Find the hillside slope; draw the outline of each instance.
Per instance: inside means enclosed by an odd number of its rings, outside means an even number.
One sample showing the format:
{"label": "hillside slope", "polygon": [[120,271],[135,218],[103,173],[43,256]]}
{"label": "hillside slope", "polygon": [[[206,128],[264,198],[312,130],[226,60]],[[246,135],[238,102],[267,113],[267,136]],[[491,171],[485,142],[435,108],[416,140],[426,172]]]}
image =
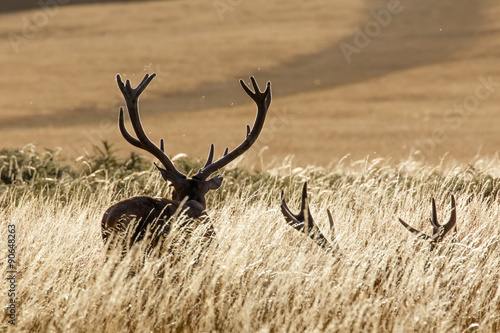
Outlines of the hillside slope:
{"label": "hillside slope", "polygon": [[[141,100],[144,123],[154,140],[165,136],[169,153],[183,152],[200,157],[206,154],[209,143],[214,142],[221,152],[224,146],[237,144],[242,139],[245,124],[253,121],[254,107],[239,86],[237,79],[255,75],[262,86],[268,79],[273,82],[273,103],[266,128],[255,149],[268,146],[267,158],[296,154],[296,164],[326,164],[348,154],[355,158],[371,155],[406,159],[413,151],[415,158],[437,160],[448,151],[453,158],[468,162],[482,146],[482,154],[494,154],[500,143],[496,130],[500,121],[498,116],[500,71],[498,66],[500,25],[496,19],[500,6],[491,0],[469,1],[441,1],[439,5],[429,0],[416,2],[404,1],[377,31],[374,14],[387,9],[387,1],[350,1],[330,2],[319,0],[292,5],[285,1],[241,3],[218,11],[210,1],[178,1],[92,4],[63,7],[48,13],[38,9],[1,15],[0,31],[6,38],[0,40],[0,66],[3,97],[0,101],[0,139],[3,146],[20,146],[33,141],[44,147],[62,147],[68,156],[76,157],[106,138],[126,153],[131,150],[120,136],[115,125],[118,106],[124,104],[113,79],[119,72],[137,84],[145,72],[158,72],[158,77]],[[492,82],[488,96],[467,111],[453,106],[463,106],[488,77]],[[375,29],[364,43],[357,30]],[[346,46],[357,50],[345,57]],[[31,22],[33,30],[26,34],[26,23]]]}

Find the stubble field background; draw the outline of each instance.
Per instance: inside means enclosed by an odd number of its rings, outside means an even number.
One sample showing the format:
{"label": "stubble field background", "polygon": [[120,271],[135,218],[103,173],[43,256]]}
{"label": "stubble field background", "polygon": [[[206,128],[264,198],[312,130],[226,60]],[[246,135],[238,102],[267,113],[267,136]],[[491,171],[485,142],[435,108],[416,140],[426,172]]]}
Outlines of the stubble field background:
{"label": "stubble field background", "polygon": [[[291,4],[285,1],[235,1],[224,11],[216,10],[213,2],[190,0],[186,1],[114,2],[60,7],[46,13],[38,7],[25,11],[3,13],[0,25],[0,65],[2,92],[0,103],[0,143],[7,148],[36,142],[40,148],[63,147],[63,154],[74,159],[102,140],[112,141],[123,155],[131,151],[116,129],[117,109],[123,102],[115,82],[116,72],[137,84],[145,73],[158,72],[158,77],[141,100],[141,110],[145,126],[155,141],[164,136],[170,154],[185,153],[198,159],[206,155],[210,143],[214,142],[220,151],[241,141],[245,124],[252,121],[254,105],[241,89],[237,80],[254,74],[262,85],[268,80],[272,81],[274,98],[266,129],[257,145],[270,147],[264,156],[269,161],[293,154],[297,165],[326,165],[347,155],[355,160],[366,157],[391,157],[397,162],[413,157],[437,163],[446,152],[452,160],[468,163],[478,152],[485,156],[496,154],[500,141],[497,131],[500,121],[498,116],[500,71],[498,65],[500,32],[498,18],[500,7],[494,0],[468,1],[401,1],[397,11],[379,31],[373,29],[374,13],[387,9],[388,1],[313,1]],[[491,94],[467,110],[462,107],[469,96],[474,96],[481,77],[495,81]],[[373,36],[347,60],[340,48],[343,42],[355,47],[358,28],[364,31],[368,28]],[[3,7],[24,7],[22,2]],[[35,26],[34,32],[26,28],[27,22]]]}

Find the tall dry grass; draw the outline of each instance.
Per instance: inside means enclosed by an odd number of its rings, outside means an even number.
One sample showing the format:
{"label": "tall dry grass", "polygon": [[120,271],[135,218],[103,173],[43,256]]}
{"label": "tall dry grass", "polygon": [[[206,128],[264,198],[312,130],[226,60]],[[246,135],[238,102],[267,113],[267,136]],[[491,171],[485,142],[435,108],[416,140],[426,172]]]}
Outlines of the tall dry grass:
{"label": "tall dry grass", "polygon": [[[317,331],[338,332],[467,332],[471,331],[492,332],[500,330],[500,254],[498,245],[500,241],[498,161],[487,163],[476,161],[476,168],[464,165],[427,167],[408,162],[393,166],[386,160],[367,160],[347,165],[339,164],[326,169],[312,168],[294,169],[287,163],[260,173],[238,169],[227,170],[222,188],[210,194],[208,208],[218,235],[207,251],[201,251],[195,236],[180,251],[147,258],[132,250],[121,262],[114,255],[106,261],[100,234],[100,219],[105,209],[117,199],[144,193],[167,194],[165,185],[155,172],[146,172],[144,186],[138,187],[135,180],[116,186],[118,181],[101,173],[100,186],[93,188],[84,184],[67,192],[62,184],[51,191],[5,186],[0,196],[2,259],[5,258],[7,224],[16,223],[18,277],[17,326],[9,326],[4,312],[1,331],[46,332],[190,332],[313,332]],[[330,209],[336,222],[336,236],[342,251],[331,256],[285,224],[279,210],[279,191],[286,190],[292,208],[298,207],[301,183],[308,179],[312,212],[322,227],[326,217],[326,208]],[[397,216],[403,217],[416,227],[429,231],[430,198],[435,196],[441,221],[450,215],[449,199],[452,192],[457,197],[458,237],[453,245],[448,238],[431,253],[427,243],[417,239],[397,223]],[[2,283],[1,299],[5,306],[7,285]],[[2,260],[2,271],[6,272],[7,264]]]}

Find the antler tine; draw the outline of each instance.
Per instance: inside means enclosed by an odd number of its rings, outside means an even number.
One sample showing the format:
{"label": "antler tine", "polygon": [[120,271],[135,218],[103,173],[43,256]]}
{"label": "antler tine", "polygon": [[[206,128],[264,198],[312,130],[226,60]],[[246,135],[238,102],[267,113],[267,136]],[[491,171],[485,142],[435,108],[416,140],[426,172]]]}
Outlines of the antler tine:
{"label": "antler tine", "polygon": [[211,144],[209,154],[206,162],[204,166],[205,167],[206,167],[212,163],[214,155],[214,146],[215,145]]}
{"label": "antler tine", "polygon": [[153,143],[147,136],[143,129],[139,115],[138,102],[139,97],[156,75],[156,73],[150,74],[152,75],[146,74],[141,82],[136,88],[132,88],[129,80],[124,84],[119,73],[116,75],[118,86],[123,95],[126,102],[128,113],[135,133],[138,138],[135,138],[127,132],[124,122],[123,108],[120,108],[119,123],[120,132],[128,142],[134,146],[145,150],[157,158],[163,165],[173,179],[185,178],[185,176],[177,170],[171,160],[164,152],[164,147],[163,140],[160,141],[160,148]]}
{"label": "antler tine", "polygon": [[[451,204],[452,210],[451,212],[450,219],[447,224],[453,224],[453,237],[455,237],[458,231],[457,229],[456,222],[456,210],[455,199],[454,195],[451,195]],[[451,230],[451,225],[450,228]]]}
{"label": "antler tine", "polygon": [[307,182],[305,182],[303,186],[300,214],[301,215],[303,216],[304,224],[304,231],[308,236],[313,232],[314,226],[314,222],[309,209],[309,201],[307,195]]}
{"label": "antler tine", "polygon": [[433,227],[433,235],[439,231],[440,225],[438,222],[437,216],[437,212],[436,208],[435,199],[433,198],[431,198],[432,212],[432,218],[430,219],[432,227]]}
{"label": "antler tine", "polygon": [[327,213],[329,221],[330,233],[330,239],[333,241],[335,238],[335,232],[334,221],[332,217],[331,213],[329,209],[327,209]]}
{"label": "antler tine", "polygon": [[304,232],[307,234],[311,233],[316,228],[317,230],[317,227],[315,223],[309,208],[309,200],[307,190],[307,180],[303,185],[301,197],[301,206],[300,211],[298,215],[299,219],[304,221]]}
{"label": "antler tine", "polygon": [[432,238],[437,239],[438,242],[442,240],[447,233],[454,227],[454,231],[455,235],[457,231],[456,224],[456,205],[454,196],[452,194],[451,199],[451,212],[449,221],[445,224],[441,226],[440,227],[438,233]]}
{"label": "antler tine", "polygon": [[164,140],[162,139],[160,139],[160,150],[163,152],[165,152],[164,145]]}
{"label": "antler tine", "polygon": [[421,237],[426,240],[430,239],[431,237],[420,231],[412,227],[403,220],[400,218],[397,220],[409,231],[414,234],[418,237]]}
{"label": "antler tine", "polygon": [[298,220],[298,216],[292,213],[288,207],[286,201],[284,194],[284,191],[282,191],[281,194],[282,201],[281,205],[281,209],[287,223],[295,229],[300,232],[303,230],[304,223]]}
{"label": "antler tine", "polygon": [[[211,144],[208,157],[207,156],[207,160],[203,168],[205,168],[209,166],[209,165],[213,163],[214,153],[214,148],[215,150],[214,144]],[[228,153],[229,148],[225,148],[223,155],[223,157],[227,155]]]}
{"label": "antler tine", "polygon": [[245,91],[254,101],[257,105],[257,115],[252,129],[248,124],[247,127],[247,133],[244,141],[236,148],[230,152],[226,153],[221,158],[214,162],[204,166],[203,168],[199,170],[195,176],[196,178],[204,180],[208,178],[211,174],[230,163],[249,149],[254,143],[256,141],[262,130],[271,101],[271,83],[267,81],[267,86],[265,91],[261,92],[253,75],[251,78],[252,84],[255,91],[253,91],[245,84],[243,80],[240,80],[240,84]]}

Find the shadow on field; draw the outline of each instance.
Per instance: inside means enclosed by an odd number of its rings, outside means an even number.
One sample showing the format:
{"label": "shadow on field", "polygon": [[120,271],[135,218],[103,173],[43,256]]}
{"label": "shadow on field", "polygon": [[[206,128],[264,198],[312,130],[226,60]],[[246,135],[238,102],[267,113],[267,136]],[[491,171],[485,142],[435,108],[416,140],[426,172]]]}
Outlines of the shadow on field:
{"label": "shadow on field", "polygon": [[0,13],[7,13],[21,11],[25,10],[38,9],[42,6],[39,4],[50,6],[53,4],[60,4],[67,3],[64,5],[94,4],[100,3],[119,2],[132,2],[138,0],[51,0],[43,0],[39,1],[27,0],[4,0],[0,5]]}
{"label": "shadow on field", "polygon": [[[263,87],[266,79],[272,81],[274,95],[290,95],[313,90],[318,90],[340,86],[386,75],[395,72],[442,61],[459,51],[473,46],[476,38],[474,31],[482,22],[481,3],[465,0],[445,0],[441,1],[427,0],[416,1],[408,0],[401,0],[402,10],[399,14],[392,15],[390,23],[380,29],[380,33],[369,39],[366,46],[357,48],[359,53],[352,53],[349,64],[340,46],[348,44],[356,48],[357,27],[365,32],[366,24],[371,25],[375,20],[372,14],[361,25],[352,28],[353,34],[318,53],[299,58],[282,66],[266,71],[260,71],[256,76]],[[249,102],[245,95],[228,93],[238,88],[236,78],[229,82],[207,84],[199,87],[194,92],[167,94],[168,102],[162,101],[162,111],[184,109],[188,108],[192,110],[224,106]],[[376,12],[386,9],[388,1],[366,1],[367,11],[372,10]],[[193,93],[201,98],[193,99]]]}
{"label": "shadow on field", "polygon": [[[391,15],[389,23],[360,43],[358,30],[372,29],[375,21],[372,13],[387,9],[388,0],[380,0],[372,1],[366,0],[367,20],[352,28],[353,33],[320,52],[302,57],[278,67],[253,73],[263,89],[266,80],[273,81],[273,92],[275,96],[285,96],[309,91],[326,89],[349,84],[383,76],[399,71],[444,61],[458,51],[472,47],[477,37],[473,30],[480,25],[483,18],[481,14],[483,8],[480,3],[468,0],[401,0],[401,8],[399,13]],[[151,113],[160,112],[171,112],[183,110],[197,110],[220,107],[227,107],[233,104],[249,104],[250,100],[239,86],[236,80],[243,76],[248,82],[247,74],[236,73],[235,77],[229,81],[203,84],[190,91],[182,93],[167,93],[155,100],[143,102],[145,106]],[[37,124],[52,124],[66,121],[83,123],[89,120],[88,113],[99,113],[103,110],[81,108],[72,113],[71,119],[66,119],[68,115],[40,115],[37,119]],[[38,1],[4,1],[0,6],[2,12],[39,8]],[[81,0],[70,0],[67,4],[100,3],[113,1]],[[351,54],[349,63],[340,45],[357,49]],[[11,121],[17,123],[29,124],[33,122],[28,117],[21,123],[19,117]],[[0,127],[11,126],[7,122]],[[81,117],[77,114],[87,114]],[[49,0],[41,1],[46,4]]]}

